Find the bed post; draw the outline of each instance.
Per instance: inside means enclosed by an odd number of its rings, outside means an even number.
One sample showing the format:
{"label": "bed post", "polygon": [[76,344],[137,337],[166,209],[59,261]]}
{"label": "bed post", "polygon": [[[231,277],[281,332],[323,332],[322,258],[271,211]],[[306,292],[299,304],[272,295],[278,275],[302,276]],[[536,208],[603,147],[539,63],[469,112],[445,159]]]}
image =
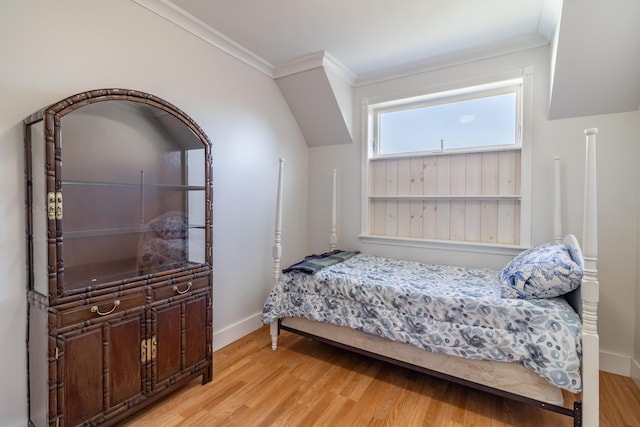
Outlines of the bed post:
{"label": "bed post", "polygon": [[332,251],[336,249],[337,245],[337,239],[336,226],[337,222],[336,217],[337,217],[336,212],[336,190],[337,186],[336,179],[336,169],[333,169],[332,180],[332,195],[331,216],[330,239],[330,250]]}
{"label": "bed post", "polygon": [[[282,250],[281,245],[282,219],[282,193],[284,158],[280,158],[279,161],[278,182],[277,191],[276,212],[275,231],[274,243],[272,252],[273,260],[273,269],[274,285],[280,274],[280,263]],[[278,321],[277,320],[270,323],[270,331],[272,342],[272,348],[275,352],[277,348],[277,342],[279,331]]]}
{"label": "bed post", "polygon": [[582,371],[583,379],[583,420],[585,426],[599,426],[599,338],[597,328],[597,307],[599,299],[599,284],[597,274],[597,204],[596,171],[596,140],[597,128],[585,129],[586,140],[585,190],[584,205],[583,235],[584,273],[581,293],[583,310],[582,315],[583,329],[582,333],[583,361]]}
{"label": "bed post", "polygon": [[560,165],[560,157],[555,155],[554,160],[554,219],[553,223],[554,229],[554,240],[556,244],[560,244],[563,240],[562,221],[562,207],[561,188]]}

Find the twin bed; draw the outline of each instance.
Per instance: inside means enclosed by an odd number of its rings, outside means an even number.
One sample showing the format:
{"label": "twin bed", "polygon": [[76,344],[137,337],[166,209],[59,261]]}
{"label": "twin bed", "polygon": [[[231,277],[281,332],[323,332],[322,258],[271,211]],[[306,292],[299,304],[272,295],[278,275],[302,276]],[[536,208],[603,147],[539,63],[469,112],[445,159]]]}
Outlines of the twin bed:
{"label": "twin bed", "polygon": [[290,331],[409,368],[573,417],[575,425],[599,425],[597,305],[598,300],[595,153],[596,129],[587,129],[587,158],[585,176],[584,230],[581,248],[573,234],[560,238],[559,175],[556,168],[555,242],[530,249],[519,254],[502,270],[431,265],[377,257],[363,253],[335,250],[335,194],[334,199],[330,252],[308,257],[280,273],[281,236],[282,160],[280,164],[275,243],[273,252],[275,284],[264,305],[262,321],[271,324],[272,347],[276,351],[279,329]]}

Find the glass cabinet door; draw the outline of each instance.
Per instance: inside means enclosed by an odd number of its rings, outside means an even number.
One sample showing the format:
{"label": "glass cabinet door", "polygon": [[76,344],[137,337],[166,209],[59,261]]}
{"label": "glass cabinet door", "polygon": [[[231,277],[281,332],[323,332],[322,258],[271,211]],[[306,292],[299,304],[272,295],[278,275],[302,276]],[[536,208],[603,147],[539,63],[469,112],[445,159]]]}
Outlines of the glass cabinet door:
{"label": "glass cabinet door", "polygon": [[208,175],[210,171],[208,145],[194,131],[175,115],[148,103],[115,99],[88,103],[47,121],[46,111],[43,120],[34,120],[27,124],[28,140],[27,155],[31,178],[31,265],[30,280],[32,288],[45,295],[56,286],[58,295],[95,286],[148,275],[194,267],[207,262],[207,232]]}

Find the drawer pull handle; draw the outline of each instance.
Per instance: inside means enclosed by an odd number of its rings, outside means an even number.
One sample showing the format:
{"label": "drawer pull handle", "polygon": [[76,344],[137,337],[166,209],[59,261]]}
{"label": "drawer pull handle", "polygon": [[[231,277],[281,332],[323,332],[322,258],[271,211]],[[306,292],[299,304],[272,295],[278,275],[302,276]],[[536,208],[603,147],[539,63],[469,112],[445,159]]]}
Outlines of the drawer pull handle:
{"label": "drawer pull handle", "polygon": [[172,288],[176,293],[181,295],[186,293],[190,290],[192,286],[192,282],[188,282],[187,285],[186,289],[182,291],[180,291],[177,285]]}
{"label": "drawer pull handle", "polygon": [[98,307],[99,306],[95,305],[91,307],[91,311],[92,313],[96,313],[101,316],[104,316],[113,313],[120,304],[120,300],[116,300],[113,302],[113,306],[110,311],[105,312],[101,312]]}

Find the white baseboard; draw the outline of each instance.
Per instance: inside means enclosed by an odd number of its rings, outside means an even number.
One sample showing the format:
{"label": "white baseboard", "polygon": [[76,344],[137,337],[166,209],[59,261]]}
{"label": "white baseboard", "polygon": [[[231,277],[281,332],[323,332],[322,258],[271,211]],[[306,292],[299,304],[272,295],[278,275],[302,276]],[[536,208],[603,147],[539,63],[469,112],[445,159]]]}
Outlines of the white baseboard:
{"label": "white baseboard", "polygon": [[[231,343],[247,335],[263,326],[261,319],[262,312],[260,312],[241,320],[216,332],[214,327],[213,344],[213,350],[214,352]],[[266,341],[270,343],[270,338],[266,336]]]}
{"label": "white baseboard", "polygon": [[640,388],[640,361],[633,359],[632,358],[631,365],[631,377],[634,381],[636,385]]}
{"label": "white baseboard", "polygon": [[601,350],[599,357],[599,364],[600,370],[624,376],[631,377],[631,369],[632,361],[631,357],[610,353],[602,352]]}

